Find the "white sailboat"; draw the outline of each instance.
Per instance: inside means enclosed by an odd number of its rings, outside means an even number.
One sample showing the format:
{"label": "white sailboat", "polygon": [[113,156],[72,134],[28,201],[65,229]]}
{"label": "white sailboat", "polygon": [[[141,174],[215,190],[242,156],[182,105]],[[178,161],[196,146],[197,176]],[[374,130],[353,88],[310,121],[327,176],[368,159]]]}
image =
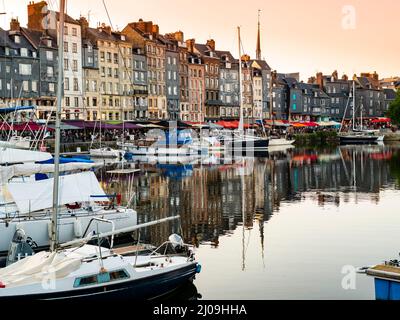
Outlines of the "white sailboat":
{"label": "white sailboat", "polygon": [[[352,93],[353,99],[353,108],[352,131],[349,133],[339,133],[340,143],[343,144],[369,144],[378,142],[384,140],[384,136],[375,135],[375,132],[366,130],[363,130],[363,111],[361,106],[360,111],[361,122],[359,131],[356,128],[356,89],[355,80],[353,80],[353,89]],[[347,107],[345,111],[345,116],[347,111]]]}
{"label": "white sailboat", "polygon": [[238,131],[234,132],[232,136],[224,136],[223,140],[228,147],[228,149],[236,153],[238,152],[243,153],[251,153],[259,151],[266,151],[269,145],[269,139],[255,136],[256,135],[246,134],[244,127],[243,105],[242,84],[242,59],[241,42],[240,27],[238,27],[238,34],[239,56],[239,91],[240,113],[240,119]]}

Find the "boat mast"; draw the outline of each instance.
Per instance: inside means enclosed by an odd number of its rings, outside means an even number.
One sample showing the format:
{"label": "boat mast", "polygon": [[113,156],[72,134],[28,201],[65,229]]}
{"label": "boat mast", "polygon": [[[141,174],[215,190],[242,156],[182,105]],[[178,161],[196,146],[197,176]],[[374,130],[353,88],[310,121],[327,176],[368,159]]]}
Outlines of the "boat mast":
{"label": "boat mast", "polygon": [[355,86],[355,80],[353,80],[353,131],[355,131],[355,127],[356,113],[355,115],[356,107],[356,96],[355,96],[356,94],[355,89],[356,91]]}
{"label": "boat mast", "polygon": [[238,25],[238,39],[239,59],[239,94],[240,112],[239,132],[243,134],[244,128],[243,110],[242,91],[242,69],[241,50],[241,39],[240,28]]}
{"label": "boat mast", "polygon": [[59,178],[60,170],[59,172],[60,158],[60,131],[61,117],[63,93],[63,72],[64,68],[63,64],[64,60],[64,40],[65,0],[60,0],[59,28],[58,49],[58,74],[57,97],[56,123],[55,126],[55,146],[54,163],[55,167],[54,174],[53,197],[53,207],[51,225],[51,236],[50,247],[51,251],[55,251],[57,247],[57,221],[59,210]]}

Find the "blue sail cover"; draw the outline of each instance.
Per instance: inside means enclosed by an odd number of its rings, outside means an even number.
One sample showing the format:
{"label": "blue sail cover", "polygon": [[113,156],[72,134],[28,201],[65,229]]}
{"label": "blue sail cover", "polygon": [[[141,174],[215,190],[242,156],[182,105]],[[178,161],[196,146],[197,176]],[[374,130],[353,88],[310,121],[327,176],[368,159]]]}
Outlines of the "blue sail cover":
{"label": "blue sail cover", "polygon": [[34,106],[15,106],[17,107],[1,108],[0,109],[0,114],[4,114],[16,112],[18,111],[33,110],[37,107]]}
{"label": "blue sail cover", "polygon": [[[75,163],[94,163],[94,161],[88,159],[80,158],[76,158],[78,157],[72,158],[60,157],[60,164]],[[54,158],[44,161],[36,162],[38,164],[54,164]]]}

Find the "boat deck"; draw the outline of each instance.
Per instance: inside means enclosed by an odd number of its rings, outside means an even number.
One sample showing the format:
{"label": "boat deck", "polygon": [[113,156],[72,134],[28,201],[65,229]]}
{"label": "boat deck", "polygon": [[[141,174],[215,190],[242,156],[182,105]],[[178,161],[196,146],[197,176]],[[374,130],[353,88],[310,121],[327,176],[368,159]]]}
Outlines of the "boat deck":
{"label": "boat deck", "polygon": [[387,265],[378,265],[376,266],[371,268],[366,271],[367,275],[386,279],[396,280],[400,281],[400,267],[398,267]]}

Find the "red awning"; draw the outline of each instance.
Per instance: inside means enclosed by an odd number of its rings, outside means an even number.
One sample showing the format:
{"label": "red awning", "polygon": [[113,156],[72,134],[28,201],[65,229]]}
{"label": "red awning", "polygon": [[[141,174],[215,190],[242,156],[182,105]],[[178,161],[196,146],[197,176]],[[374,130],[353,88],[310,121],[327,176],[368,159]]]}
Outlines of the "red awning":
{"label": "red awning", "polygon": [[[29,122],[31,123],[15,124],[1,123],[0,126],[0,130],[3,131],[38,131],[43,130],[43,126],[35,123],[33,122]],[[54,129],[48,128],[47,127],[47,131],[54,131]]]}
{"label": "red awning", "polygon": [[379,119],[375,119],[370,122],[375,124],[378,123],[390,123],[391,121],[391,119],[389,118],[377,118]]}

